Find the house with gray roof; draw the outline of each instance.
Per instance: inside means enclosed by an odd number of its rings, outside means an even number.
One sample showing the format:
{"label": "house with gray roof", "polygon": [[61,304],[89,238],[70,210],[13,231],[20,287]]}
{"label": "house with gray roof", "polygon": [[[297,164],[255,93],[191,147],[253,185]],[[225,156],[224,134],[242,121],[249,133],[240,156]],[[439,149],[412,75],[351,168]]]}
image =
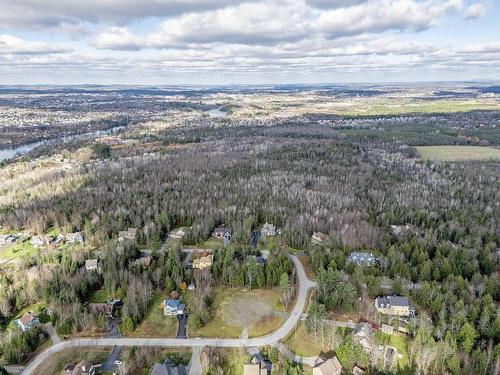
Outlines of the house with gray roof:
{"label": "house with gray roof", "polygon": [[387,296],[377,297],[375,300],[375,306],[378,311],[383,314],[389,315],[409,317],[413,317],[415,314],[415,310],[411,304],[409,299],[404,296],[398,296],[395,295],[391,296]]}

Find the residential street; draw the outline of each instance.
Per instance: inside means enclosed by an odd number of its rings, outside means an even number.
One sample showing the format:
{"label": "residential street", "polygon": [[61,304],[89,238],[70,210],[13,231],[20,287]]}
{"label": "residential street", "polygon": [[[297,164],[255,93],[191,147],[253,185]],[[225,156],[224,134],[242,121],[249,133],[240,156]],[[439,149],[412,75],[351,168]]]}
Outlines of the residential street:
{"label": "residential street", "polygon": [[41,353],[26,367],[22,374],[35,374],[36,368],[53,354],[68,348],[106,346],[145,346],[168,347],[187,347],[200,348],[205,346],[218,347],[260,347],[273,344],[286,337],[290,331],[292,331],[299,320],[306,305],[309,289],[317,285],[307,278],[305,271],[299,259],[295,256],[291,255],[291,259],[296,267],[299,283],[296,303],[288,318],[282,326],[272,333],[261,337],[247,339],[199,338],[186,339],[162,338],[84,338],[66,341],[60,343],[52,346]]}

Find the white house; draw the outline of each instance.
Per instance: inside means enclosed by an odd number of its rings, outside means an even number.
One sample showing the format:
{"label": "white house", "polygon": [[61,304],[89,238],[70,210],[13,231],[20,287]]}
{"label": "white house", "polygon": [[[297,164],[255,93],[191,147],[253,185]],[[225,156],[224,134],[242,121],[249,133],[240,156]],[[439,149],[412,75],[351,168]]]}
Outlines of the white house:
{"label": "white house", "polygon": [[184,313],[185,304],[180,303],[180,299],[168,299],[164,301],[164,315],[167,316],[174,316],[179,315]]}
{"label": "white house", "polygon": [[91,271],[97,271],[98,269],[98,260],[96,259],[90,259],[85,261],[85,267],[86,271],[90,272]]}
{"label": "white house", "polygon": [[261,231],[261,235],[265,237],[270,236],[275,236],[276,234],[276,228],[274,225],[269,223],[265,223],[262,228]]}
{"label": "white house", "polygon": [[24,332],[39,324],[39,320],[37,316],[33,315],[31,312],[24,315],[19,319],[18,318],[15,322],[21,329]]}

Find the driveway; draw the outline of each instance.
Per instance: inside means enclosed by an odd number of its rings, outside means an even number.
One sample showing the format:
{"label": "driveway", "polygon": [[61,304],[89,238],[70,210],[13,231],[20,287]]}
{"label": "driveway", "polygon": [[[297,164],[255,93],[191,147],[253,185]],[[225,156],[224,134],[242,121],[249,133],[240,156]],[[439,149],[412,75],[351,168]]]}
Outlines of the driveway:
{"label": "driveway", "polygon": [[186,325],[188,321],[188,314],[184,314],[182,315],[178,315],[177,317],[179,325],[178,326],[178,330],[176,338],[179,339],[185,339],[187,338],[186,333]]}
{"label": "driveway", "polygon": [[295,327],[299,321],[307,302],[308,294],[308,290],[316,286],[316,283],[308,279],[304,269],[300,261],[296,256],[290,255],[296,269],[299,283],[296,302],[288,318],[280,328],[270,334],[256,338],[244,339],[207,338],[199,339],[151,338],[83,338],[65,341],[50,347],[38,355],[26,368],[22,374],[35,374],[36,368],[53,354],[69,348],[111,346],[126,346],[130,347],[137,346],[164,347],[184,347],[201,348],[205,346],[216,347],[260,347],[274,344],[285,338]]}
{"label": "driveway", "polygon": [[[115,363],[115,361],[119,360],[122,354],[124,347],[122,346],[114,346],[110,355],[102,365],[101,367],[101,371],[115,372],[118,371],[118,367]],[[110,331],[106,334],[105,338],[121,338],[122,336],[119,330],[120,319],[111,319],[110,322],[111,327]]]}
{"label": "driveway", "polygon": [[202,369],[200,357],[201,357],[202,348],[198,347],[194,348],[193,349],[191,360],[188,367],[188,375],[202,375]]}

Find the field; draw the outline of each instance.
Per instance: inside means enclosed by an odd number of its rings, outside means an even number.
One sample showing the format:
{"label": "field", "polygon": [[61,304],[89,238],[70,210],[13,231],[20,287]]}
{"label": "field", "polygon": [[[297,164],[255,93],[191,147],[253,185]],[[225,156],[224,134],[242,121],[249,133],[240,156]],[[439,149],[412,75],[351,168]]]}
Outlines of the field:
{"label": "field", "polygon": [[163,315],[163,310],[162,303],[166,296],[159,295],[154,298],[149,311],[143,321],[137,326],[135,330],[127,335],[131,337],[169,337],[171,338],[176,336],[178,323],[176,317],[166,316]]}
{"label": "field", "polygon": [[243,331],[244,327],[248,328],[249,337],[262,336],[278,328],[283,322],[287,316],[285,309],[281,301],[281,292],[277,289],[269,290],[263,289],[248,291],[237,289],[227,289],[219,288],[214,291],[214,301],[211,307],[213,311],[214,317],[203,327],[196,330],[192,335],[204,337],[240,337]]}
{"label": "field", "polygon": [[322,345],[314,336],[308,333],[305,326],[303,322],[301,322],[296,330],[284,343],[288,348],[296,354],[305,357],[318,356],[322,350],[326,352],[330,349],[326,345]]}
{"label": "field", "polygon": [[110,352],[111,348],[80,348],[76,349],[73,349],[57,353],[53,355],[37,369],[37,375],[48,375],[59,374],[66,365],[75,364],[83,360],[87,360],[93,364],[99,364],[106,360]]}
{"label": "field", "polygon": [[417,149],[422,158],[425,159],[445,161],[483,160],[494,159],[500,160],[500,149],[496,149],[491,147],[469,146],[419,146]]}

